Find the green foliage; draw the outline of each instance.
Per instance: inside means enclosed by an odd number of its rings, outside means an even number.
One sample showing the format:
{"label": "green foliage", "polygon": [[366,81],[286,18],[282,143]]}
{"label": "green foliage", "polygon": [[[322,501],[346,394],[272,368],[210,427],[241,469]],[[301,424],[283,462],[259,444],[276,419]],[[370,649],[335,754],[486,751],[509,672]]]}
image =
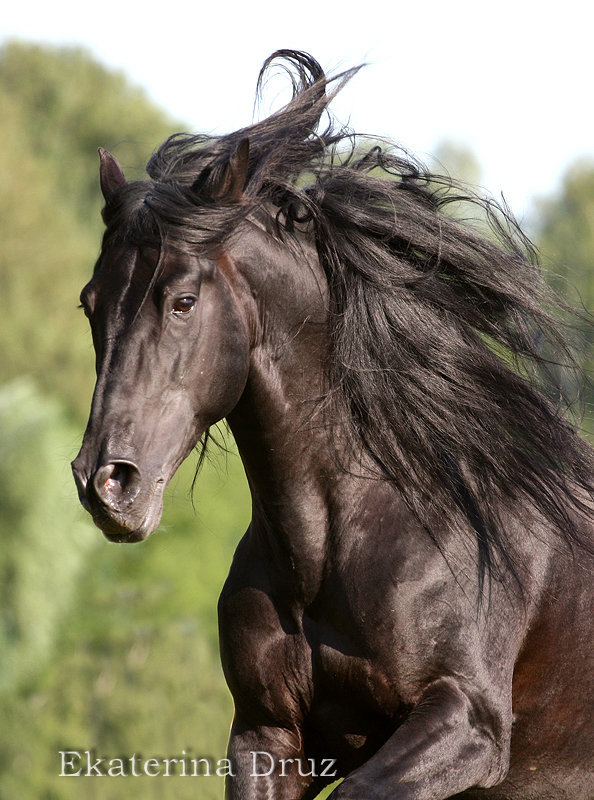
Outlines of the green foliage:
{"label": "green foliage", "polygon": [[[558,193],[554,197],[540,201],[538,207],[537,242],[545,258],[545,263],[549,270],[554,288],[579,308],[594,315],[594,161],[580,161],[572,166],[565,175]],[[592,415],[594,411],[594,325],[591,317],[585,316],[578,326],[583,365],[588,375],[591,384],[585,395],[590,415],[586,419],[586,425],[593,426]]]}
{"label": "green foliage", "polygon": [[0,62],[0,88],[3,94],[17,102],[22,116],[21,136],[25,136],[33,152],[45,163],[62,202],[67,201],[88,227],[90,212],[96,227],[100,223],[97,212],[100,201],[97,190],[97,149],[99,145],[114,150],[131,177],[140,177],[148,154],[164,137],[180,128],[179,123],[174,124],[149,102],[141,91],[131,86],[122,74],[109,72],[81,49],[58,49],[13,43],[4,48]]}
{"label": "green foliage", "polygon": [[94,542],[89,526],[77,509],[66,453],[73,440],[73,431],[66,423],[58,403],[41,397],[30,382],[22,380],[0,387],[0,486],[0,536],[2,557],[0,561],[0,591],[2,598],[0,613],[0,690],[12,689],[18,683],[31,677],[52,652],[53,642],[59,622],[71,603],[76,581],[84,563],[84,558]]}
{"label": "green foliage", "polygon": [[56,202],[56,190],[44,164],[31,149],[22,135],[23,125],[21,111],[14,99],[0,93],[0,109],[5,145],[0,151],[0,218],[3,222],[3,232],[0,240],[0,376],[3,381],[22,375],[32,376],[41,388],[64,398],[83,416],[83,399],[92,383],[91,341],[83,321],[75,311],[79,291],[90,271],[95,255],[97,237],[89,234],[82,224],[76,222],[73,210],[63,202]]}
{"label": "green foliage", "polygon": [[444,172],[457,180],[465,182],[473,186],[478,186],[482,178],[482,169],[474,154],[469,148],[451,140],[445,139],[439,143],[435,150],[433,161],[433,168],[438,173]]}
{"label": "green foliage", "polygon": [[546,256],[552,271],[557,276],[557,288],[564,293],[572,293],[571,284],[578,289],[584,307],[590,310],[594,309],[594,162],[584,162],[576,163],[565,175],[560,190],[556,196],[540,201],[538,208],[537,236],[540,248]]}
{"label": "green foliage", "polygon": [[0,151],[0,217],[2,224],[0,255],[0,380],[7,380],[23,374],[31,375],[42,389],[63,398],[72,414],[82,421],[87,411],[93,377],[93,359],[90,335],[83,315],[74,313],[80,290],[89,278],[97,255],[101,228],[97,146],[111,147],[132,175],[138,176],[154,145],[179,127],[148,103],[139,91],[131,88],[122,76],[110,73],[79,50],[56,50],[14,43],[5,46],[0,55],[0,114],[4,145]]}
{"label": "green foliage", "polygon": [[[78,781],[60,778],[60,750],[93,750],[110,758],[140,753],[144,758],[178,756],[185,750],[190,757],[224,758],[232,705],[221,673],[217,651],[216,601],[238,536],[248,523],[248,496],[237,455],[229,456],[227,469],[206,465],[193,511],[185,488],[191,484],[193,465],[189,459],[168,494],[166,516],[162,529],[141,546],[121,547],[105,542],[95,530],[96,544],[79,577],[77,590],[56,634],[54,656],[35,680],[22,683],[3,702],[3,716],[10,724],[0,731],[0,769],[5,772],[0,798],[79,798],[83,792]],[[222,778],[156,778],[110,779],[108,790],[101,780],[84,782],[84,797],[127,798],[131,797],[222,798]],[[231,491],[234,503],[227,502]]]}
{"label": "green foliage", "polygon": [[[94,358],[88,324],[77,308],[79,290],[89,278],[98,248],[100,231],[97,146],[110,147],[131,176],[138,175],[152,148],[177,128],[119,76],[108,72],[81,51],[48,49],[15,43],[4,48],[0,57],[0,121],[4,145],[0,153],[0,220],[0,444],[2,492],[0,507],[2,610],[0,617],[0,798],[132,797],[196,797],[195,779],[137,779],[132,788],[125,779],[84,783],[59,778],[59,748],[93,749],[113,757],[134,752],[162,757],[183,752],[223,758],[232,710],[217,654],[216,600],[238,539],[248,523],[248,494],[237,456],[229,456],[229,475],[223,479],[224,461],[215,468],[207,465],[198,483],[195,513],[187,493],[194,467],[190,458],[168,492],[165,517],[159,532],[143,545],[127,548],[107,544],[79,507],[68,464],[78,449],[92,391]],[[198,791],[203,798],[222,797],[221,779],[205,778]]]}

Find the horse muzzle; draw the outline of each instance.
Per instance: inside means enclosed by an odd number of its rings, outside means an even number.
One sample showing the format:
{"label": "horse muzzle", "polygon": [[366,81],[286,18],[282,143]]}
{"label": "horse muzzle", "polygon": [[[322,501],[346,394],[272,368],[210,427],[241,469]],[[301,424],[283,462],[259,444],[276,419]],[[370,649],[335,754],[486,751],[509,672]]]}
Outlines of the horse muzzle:
{"label": "horse muzzle", "polygon": [[110,541],[131,543],[144,540],[155,530],[161,518],[163,493],[165,482],[164,478],[147,479],[133,462],[127,459],[110,459],[93,470],[88,470],[80,456],[71,465],[81,504],[91,515],[95,523]]}

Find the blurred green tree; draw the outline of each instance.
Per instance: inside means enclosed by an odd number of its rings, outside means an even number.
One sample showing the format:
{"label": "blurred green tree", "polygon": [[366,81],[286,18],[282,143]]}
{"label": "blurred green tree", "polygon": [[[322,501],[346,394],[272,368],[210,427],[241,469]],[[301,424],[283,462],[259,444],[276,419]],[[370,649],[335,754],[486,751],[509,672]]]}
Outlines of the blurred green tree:
{"label": "blurred green tree", "polygon": [[73,439],[73,434],[58,403],[41,397],[31,382],[21,379],[0,387],[0,486],[0,551],[0,691],[5,691],[32,677],[52,653],[57,629],[64,613],[68,610],[87,552],[96,543],[89,524],[77,510],[65,453]]}
{"label": "blurred green tree", "polygon": [[432,159],[432,168],[439,173],[444,172],[457,180],[463,181],[471,186],[478,186],[482,179],[482,168],[475,155],[468,146],[450,139],[444,139],[437,144]]}
{"label": "blurred green tree", "polygon": [[101,225],[97,211],[101,202],[97,187],[97,147],[102,146],[113,150],[131,177],[140,177],[145,163],[155,145],[172,132],[180,129],[180,123],[175,123],[151,103],[143,92],[130,84],[123,74],[106,69],[85,51],[77,48],[56,48],[13,42],[3,48],[0,58],[0,92],[18,104],[21,116],[21,137],[25,138],[33,153],[45,163],[60,201],[70,205],[88,228],[90,220],[96,230]]}
{"label": "blurred green tree", "polygon": [[111,147],[132,177],[139,177],[152,148],[180,126],[172,122],[119,74],[108,71],[80,49],[51,49],[17,42],[6,44],[0,53],[0,128],[3,144],[0,154],[0,217],[2,228],[0,253],[0,382],[22,375],[31,375],[41,389],[61,398],[75,418],[82,422],[87,412],[93,378],[93,359],[90,335],[83,315],[75,311],[80,290],[90,276],[98,250],[101,228],[97,146]]}
{"label": "blurred green tree", "polygon": [[[591,413],[594,409],[594,327],[592,314],[594,314],[594,161],[581,160],[572,165],[563,178],[560,188],[554,196],[538,201],[536,208],[536,241],[542,253],[553,287],[577,307],[583,309],[588,315],[578,325],[579,343],[583,362],[590,384],[584,394]],[[590,427],[594,424],[590,413]]]}
{"label": "blurred green tree", "polygon": [[[112,148],[130,177],[139,177],[152,148],[181,125],[172,123],[122,77],[105,69],[82,51],[13,43],[0,51],[0,175],[0,469],[3,491],[0,501],[0,571],[2,598],[0,617],[0,798],[79,798],[82,786],[59,778],[58,749],[93,747],[112,756],[137,751],[162,757],[187,752],[216,758],[223,757],[232,709],[217,656],[216,602],[235,544],[247,525],[249,497],[238,458],[230,456],[224,504],[221,500],[222,482],[216,467],[206,466],[197,488],[195,513],[187,495],[194,468],[190,458],[168,491],[165,516],[159,533],[139,548],[115,547],[104,541],[79,507],[68,464],[78,449],[92,391],[94,358],[88,324],[77,308],[79,290],[91,275],[101,232],[97,145]],[[198,790],[194,781],[151,782],[148,778],[132,789],[126,780],[113,779],[109,785],[84,785],[84,796],[120,798],[139,797],[222,797],[221,780],[205,779]]]}

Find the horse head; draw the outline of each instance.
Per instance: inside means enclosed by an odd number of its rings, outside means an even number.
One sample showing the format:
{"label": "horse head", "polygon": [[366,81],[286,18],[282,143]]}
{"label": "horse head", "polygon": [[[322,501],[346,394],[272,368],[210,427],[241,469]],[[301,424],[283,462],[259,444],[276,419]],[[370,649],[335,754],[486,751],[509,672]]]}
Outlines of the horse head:
{"label": "horse head", "polygon": [[[106,202],[105,218],[114,217],[112,229],[107,231],[94,274],[81,293],[81,304],[90,322],[96,355],[97,378],[89,421],[80,453],[72,465],[81,500],[109,540],[132,542],[146,538],[158,525],[162,511],[163,490],[173,474],[209,426],[223,418],[236,404],[246,384],[250,345],[249,321],[238,291],[229,274],[229,260],[221,249],[213,247],[194,252],[170,245],[148,233],[151,216],[149,182],[127,182],[119,165],[107,151],[101,151],[100,183]],[[209,191],[220,203],[237,204],[245,171],[247,147],[243,144]]]}

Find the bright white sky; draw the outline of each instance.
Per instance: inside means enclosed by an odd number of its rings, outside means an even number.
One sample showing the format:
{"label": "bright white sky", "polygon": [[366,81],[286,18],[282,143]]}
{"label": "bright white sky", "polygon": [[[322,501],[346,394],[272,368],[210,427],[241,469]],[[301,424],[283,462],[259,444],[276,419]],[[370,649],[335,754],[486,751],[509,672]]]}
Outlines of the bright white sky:
{"label": "bright white sky", "polygon": [[492,194],[503,194],[519,216],[530,213],[532,198],[553,192],[567,166],[584,155],[594,159],[594,114],[592,22],[590,4],[582,0],[548,3],[531,0],[407,0],[379,0],[355,5],[284,0],[174,0],[170,3],[132,0],[100,0],[92,5],[80,0],[13,0],[3,9],[0,20],[0,40],[14,37],[26,40],[86,46],[104,64],[121,69],[158,104],[193,130],[222,132],[235,129],[252,121],[255,80],[262,61],[274,50],[287,47],[310,51],[327,71],[365,61],[369,64],[345,89],[334,105],[336,115],[359,131],[391,137],[425,160],[444,138],[470,147],[484,168],[483,184]]}

